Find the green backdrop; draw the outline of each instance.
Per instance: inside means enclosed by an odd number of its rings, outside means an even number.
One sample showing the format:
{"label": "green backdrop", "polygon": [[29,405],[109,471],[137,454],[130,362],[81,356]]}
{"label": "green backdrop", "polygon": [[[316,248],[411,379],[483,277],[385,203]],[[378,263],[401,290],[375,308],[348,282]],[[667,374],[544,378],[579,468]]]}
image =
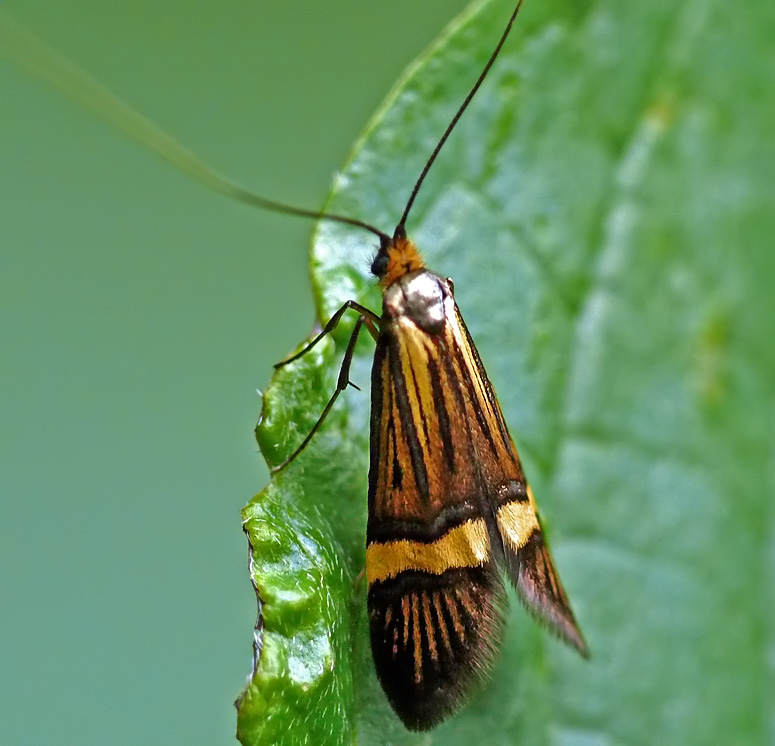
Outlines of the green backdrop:
{"label": "green backdrop", "polygon": [[[299,645],[292,667],[262,665],[243,723],[254,742],[318,743],[338,727],[346,740],[355,722],[362,743],[485,743],[569,746],[774,744],[775,515],[773,511],[775,205],[773,66],[774,5],[761,0],[742,8],[720,1],[529,0],[514,37],[435,168],[411,216],[411,230],[434,269],[454,276],[459,300],[531,477],[558,565],[593,654],[589,664],[579,661],[513,607],[491,683],[463,712],[426,737],[409,736],[387,710],[361,633],[346,637],[365,617],[351,583],[362,568],[368,396],[348,391],[311,447],[246,512],[255,540],[269,547],[253,570],[265,601],[265,651]],[[267,480],[251,433],[272,366],[309,332],[314,320],[305,259],[310,224],[249,209],[208,192],[4,62],[0,67],[0,621],[0,744],[233,743],[232,703],[249,671],[255,610],[238,510]],[[131,5],[16,0],[2,6],[222,170],[275,198],[318,207],[355,137],[402,69],[461,6],[447,2],[135,3]],[[500,0],[493,0],[396,98],[349,167],[332,207],[388,227],[403,204],[417,153],[445,123],[483,46],[502,26]],[[261,447],[277,461],[319,415],[339,367],[331,340],[277,377],[267,395]],[[378,307],[378,291],[368,276],[370,237],[329,224],[316,236],[315,286],[324,317],[348,296]],[[327,711],[346,715],[335,722],[319,717],[311,670],[349,691]],[[314,611],[323,599],[337,659],[295,632],[301,623],[321,627]],[[363,384],[373,349],[366,341],[356,349],[353,379]],[[291,703],[284,718],[263,709],[266,694]]]}
{"label": "green backdrop", "polygon": [[[252,433],[271,366],[308,333],[314,320],[305,260],[311,224],[248,209],[205,190],[78,108],[4,62],[0,62],[0,316],[0,565],[3,571],[0,610],[0,744],[233,743],[235,699],[249,674],[255,602],[248,575],[239,509],[268,479]],[[349,147],[400,72],[465,4],[460,0],[365,2],[136,2],[12,1],[2,7],[44,40],[68,55],[210,162],[240,182],[279,199],[317,208]]]}

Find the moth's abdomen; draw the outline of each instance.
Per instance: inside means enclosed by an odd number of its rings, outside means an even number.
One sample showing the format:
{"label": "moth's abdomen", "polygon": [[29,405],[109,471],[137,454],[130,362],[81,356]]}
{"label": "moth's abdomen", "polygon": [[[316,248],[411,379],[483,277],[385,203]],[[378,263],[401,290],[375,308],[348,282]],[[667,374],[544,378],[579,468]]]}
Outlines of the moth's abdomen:
{"label": "moth's abdomen", "polygon": [[372,652],[378,678],[393,708],[408,728],[414,730],[427,730],[463,705],[473,685],[487,674],[500,638],[504,592],[499,578],[489,563],[481,566],[455,567],[438,574],[425,571],[407,570],[394,577],[369,583],[368,604]]}

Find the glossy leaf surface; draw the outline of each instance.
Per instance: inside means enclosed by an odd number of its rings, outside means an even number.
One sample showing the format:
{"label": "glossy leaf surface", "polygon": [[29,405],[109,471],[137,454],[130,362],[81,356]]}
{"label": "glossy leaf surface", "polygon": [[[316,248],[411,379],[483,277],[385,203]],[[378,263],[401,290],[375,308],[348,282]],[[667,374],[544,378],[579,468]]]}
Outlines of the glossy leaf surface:
{"label": "glossy leaf surface", "polygon": [[[407,227],[434,270],[455,279],[456,297],[482,356],[530,476],[558,566],[593,656],[586,663],[538,628],[515,601],[492,681],[463,712],[427,735],[408,734],[389,710],[371,667],[365,618],[364,549],[368,436],[369,339],[360,344],[351,378],[363,391],[347,391],[310,447],[244,510],[254,551],[252,572],[263,604],[264,657],[238,713],[243,744],[464,744],[487,735],[487,744],[773,744],[775,613],[775,534],[772,456],[775,436],[773,258],[775,157],[772,47],[775,25],[770,5],[699,2],[528,2],[506,49],[428,178]],[[509,13],[501,2],[480,4],[454,27],[394,91],[344,169],[328,207],[392,231],[421,166],[485,60]],[[276,375],[266,396],[258,441],[270,465],[281,462],[310,430],[333,389],[352,318],[318,350]],[[369,235],[324,223],[314,237],[311,276],[321,318],[326,319],[349,297],[380,311],[380,293],[367,272],[373,248]]]}

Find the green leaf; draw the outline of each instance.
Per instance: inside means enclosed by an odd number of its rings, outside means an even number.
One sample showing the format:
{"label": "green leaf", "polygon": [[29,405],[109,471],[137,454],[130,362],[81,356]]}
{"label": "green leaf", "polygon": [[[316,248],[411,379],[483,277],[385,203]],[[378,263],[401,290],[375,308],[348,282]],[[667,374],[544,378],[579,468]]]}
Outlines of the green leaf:
{"label": "green leaf", "polygon": [[[744,7],[706,0],[634,2],[548,0],[527,3],[501,57],[434,166],[407,225],[432,268],[456,279],[456,298],[476,341],[532,480],[558,566],[593,655],[586,663],[536,625],[516,602],[492,680],[467,708],[428,735],[408,734],[391,712],[371,668],[365,617],[364,548],[368,438],[369,339],[359,345],[351,377],[364,391],[346,391],[307,450],[245,509],[245,527],[254,551],[251,574],[261,601],[263,655],[239,707],[239,736],[244,744],[536,744],[775,744],[775,527],[773,503],[775,420],[774,184],[773,5],[755,0]],[[501,32],[510,8],[495,2],[476,5],[402,81],[357,146],[327,207],[392,231],[420,169]],[[318,349],[276,374],[266,394],[258,441],[269,464],[280,463],[310,430],[332,392],[352,319]],[[312,254],[312,280],[322,320],[351,297],[379,311],[379,291],[367,273],[373,247],[368,234],[325,223],[317,228]],[[388,39],[374,53],[390,54]]]}

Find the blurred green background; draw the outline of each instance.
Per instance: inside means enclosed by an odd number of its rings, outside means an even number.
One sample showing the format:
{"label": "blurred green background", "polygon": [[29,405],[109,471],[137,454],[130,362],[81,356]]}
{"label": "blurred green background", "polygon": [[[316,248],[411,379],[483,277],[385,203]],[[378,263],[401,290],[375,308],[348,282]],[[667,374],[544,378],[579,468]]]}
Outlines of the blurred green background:
{"label": "blurred green background", "polygon": [[[0,744],[231,743],[236,722],[232,703],[249,675],[255,607],[238,510],[268,479],[252,433],[271,366],[308,333],[314,321],[305,260],[311,224],[249,209],[205,190],[44,86],[2,61],[0,131],[0,315],[0,427],[1,700]],[[274,198],[315,208],[321,205],[334,172],[399,73],[465,4],[462,0],[367,2],[135,2],[117,5],[91,1],[4,2],[7,13],[85,68],[210,163],[243,184]]]}

